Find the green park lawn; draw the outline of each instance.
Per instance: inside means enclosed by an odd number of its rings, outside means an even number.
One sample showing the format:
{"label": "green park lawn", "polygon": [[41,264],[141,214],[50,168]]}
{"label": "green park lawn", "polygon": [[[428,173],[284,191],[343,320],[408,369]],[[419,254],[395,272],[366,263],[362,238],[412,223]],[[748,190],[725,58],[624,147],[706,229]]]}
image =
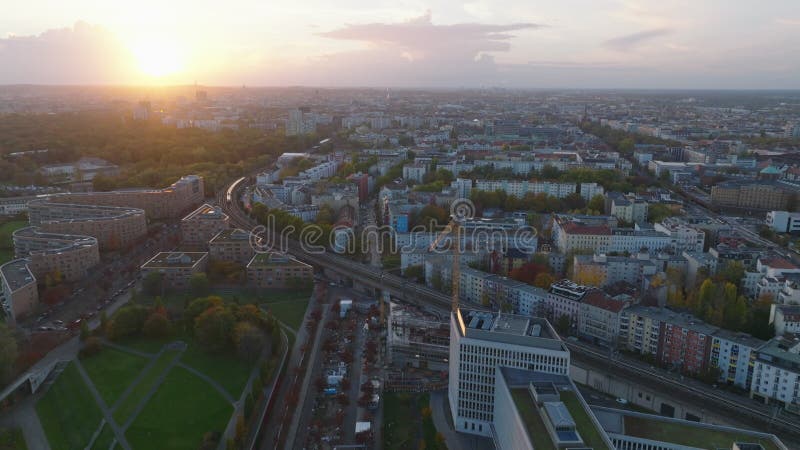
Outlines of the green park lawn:
{"label": "green park lawn", "polygon": [[235,355],[231,353],[225,354],[211,354],[203,351],[196,343],[191,342],[186,350],[181,357],[181,362],[190,367],[203,373],[223,386],[228,393],[234,398],[239,398],[244,388],[249,377],[252,366]]}
{"label": "green park lawn", "polygon": [[113,405],[129,385],[147,364],[148,360],[140,356],[111,348],[105,348],[100,353],[80,360],[107,405]]}
{"label": "green park lawn", "polygon": [[182,368],[178,367],[172,369],[162,385],[125,434],[134,449],[158,450],[162,449],[177,450],[193,450],[198,448],[204,434],[210,431],[223,431],[232,413],[232,406],[215,390],[204,381]]}
{"label": "green park lawn", "polygon": [[27,450],[27,447],[22,430],[19,428],[5,428],[0,430],[0,450]]}
{"label": "green park lawn", "polygon": [[414,396],[406,393],[390,393],[386,392],[383,397],[384,425],[383,431],[384,435],[384,448],[388,450],[398,450],[412,448],[416,447],[417,441],[417,433],[419,413],[415,407]]}
{"label": "green park lawn", "polygon": [[130,416],[135,410],[141,400],[155,384],[158,379],[176,356],[176,351],[164,351],[134,387],[130,393],[125,397],[113,412],[113,417],[118,424],[123,425]]}
{"label": "green park lawn", "polygon": [[95,441],[92,447],[92,450],[108,450],[111,444],[115,438],[114,432],[108,424],[105,424],[100,434]]}
{"label": "green park lawn", "polygon": [[308,305],[308,297],[304,299],[298,299],[275,302],[271,302],[263,305],[265,309],[271,312],[275,318],[282,322],[293,329],[298,330],[302,324]]}
{"label": "green park lawn", "polygon": [[81,377],[75,364],[70,363],[36,405],[36,410],[52,449],[57,450],[71,450],[86,447],[101,421],[102,414],[91,393]]}

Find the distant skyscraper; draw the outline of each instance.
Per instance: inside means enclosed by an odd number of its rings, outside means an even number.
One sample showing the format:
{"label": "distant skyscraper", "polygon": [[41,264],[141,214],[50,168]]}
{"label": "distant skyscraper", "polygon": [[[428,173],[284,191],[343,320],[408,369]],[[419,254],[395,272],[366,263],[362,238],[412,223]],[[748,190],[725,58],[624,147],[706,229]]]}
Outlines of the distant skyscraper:
{"label": "distant skyscraper", "polygon": [[312,133],[316,131],[316,121],[314,117],[310,112],[310,109],[306,107],[300,107],[302,108],[294,109],[289,111],[289,117],[286,124],[286,135],[289,136],[308,134]]}

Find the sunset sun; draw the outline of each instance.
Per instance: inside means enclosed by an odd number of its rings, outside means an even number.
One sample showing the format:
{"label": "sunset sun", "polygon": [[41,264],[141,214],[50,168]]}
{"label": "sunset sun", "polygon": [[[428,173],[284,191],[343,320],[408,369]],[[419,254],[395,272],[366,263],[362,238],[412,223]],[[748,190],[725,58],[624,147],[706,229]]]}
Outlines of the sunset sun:
{"label": "sunset sun", "polygon": [[154,38],[147,38],[139,40],[132,45],[132,51],[139,69],[148,76],[157,78],[172,75],[182,69],[181,52],[176,44],[167,40]]}

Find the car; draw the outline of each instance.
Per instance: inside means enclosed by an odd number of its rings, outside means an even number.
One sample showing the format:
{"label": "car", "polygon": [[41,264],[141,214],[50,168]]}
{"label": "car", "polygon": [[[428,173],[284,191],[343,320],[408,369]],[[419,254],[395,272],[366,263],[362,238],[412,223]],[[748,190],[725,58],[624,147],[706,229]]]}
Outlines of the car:
{"label": "car", "polygon": [[65,323],[61,320],[55,320],[54,319],[53,324],[58,325],[62,325]]}
{"label": "car", "polygon": [[621,398],[616,398],[616,402],[622,405],[626,405],[628,404],[628,400],[625,399],[620,397]]}

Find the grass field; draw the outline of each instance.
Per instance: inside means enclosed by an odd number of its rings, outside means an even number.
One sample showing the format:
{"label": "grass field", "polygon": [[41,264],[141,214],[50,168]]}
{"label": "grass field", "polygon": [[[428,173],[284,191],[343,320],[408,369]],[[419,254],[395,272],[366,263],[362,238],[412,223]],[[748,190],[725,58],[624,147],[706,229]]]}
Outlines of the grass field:
{"label": "grass field", "polygon": [[11,236],[14,231],[20,228],[27,226],[29,222],[22,220],[13,220],[0,224],[0,264],[3,264],[13,259],[14,254],[12,238]]}
{"label": "grass field", "polygon": [[19,428],[4,428],[0,430],[0,450],[27,450],[27,447],[22,430]]}
{"label": "grass field", "polygon": [[116,402],[127,387],[146,365],[148,361],[142,357],[111,348],[104,348],[101,352],[82,360],[81,362],[107,405],[112,405]]}
{"label": "grass field", "polygon": [[192,368],[202,372],[222,385],[229,394],[234,398],[238,398],[242,392],[249,377],[252,366],[247,363],[233,354],[210,354],[200,349],[196,343],[192,342],[181,357],[181,362]]}
{"label": "grass field", "polygon": [[130,394],[123,399],[118,408],[113,411],[113,416],[116,422],[122,426],[135,410],[141,400],[154,385],[159,377],[176,356],[176,351],[165,351],[147,371],[142,378],[134,387]]}
{"label": "grass field", "polygon": [[89,442],[101,419],[102,415],[100,410],[74,364],[70,364],[60,375],[45,395],[36,405],[36,410],[52,449],[57,450],[71,450],[85,447]]}
{"label": "grass field", "polygon": [[105,424],[100,434],[92,446],[92,450],[108,450],[115,437],[113,431],[109,425]]}
{"label": "grass field", "polygon": [[571,391],[562,391],[560,394],[561,401],[564,403],[576,424],[577,429],[583,439],[586,446],[598,450],[606,449],[611,450],[608,445],[604,443],[601,433],[594,424],[575,393]]}
{"label": "grass field", "polygon": [[661,440],[686,446],[706,449],[731,448],[733,442],[759,443],[767,450],[779,450],[772,442],[758,439],[745,433],[730,432],[705,429],[701,427],[665,421],[648,420],[632,416],[626,416],[624,422],[626,434],[654,440]]}
{"label": "grass field", "polygon": [[383,431],[384,439],[384,448],[388,450],[404,450],[417,447],[418,422],[416,419],[419,415],[412,395],[403,393],[385,393],[383,398],[384,418],[384,427]]}
{"label": "grass field", "polygon": [[295,330],[298,330],[302,324],[308,304],[308,296],[304,299],[297,299],[268,303],[264,306],[279,320]]}
{"label": "grass field", "polygon": [[172,450],[193,450],[198,448],[204,434],[209,431],[223,431],[232,413],[232,407],[211,387],[204,381],[184,369],[176,367],[169,374],[157,392],[127,431],[126,435],[133,448],[153,450],[167,449]]}

